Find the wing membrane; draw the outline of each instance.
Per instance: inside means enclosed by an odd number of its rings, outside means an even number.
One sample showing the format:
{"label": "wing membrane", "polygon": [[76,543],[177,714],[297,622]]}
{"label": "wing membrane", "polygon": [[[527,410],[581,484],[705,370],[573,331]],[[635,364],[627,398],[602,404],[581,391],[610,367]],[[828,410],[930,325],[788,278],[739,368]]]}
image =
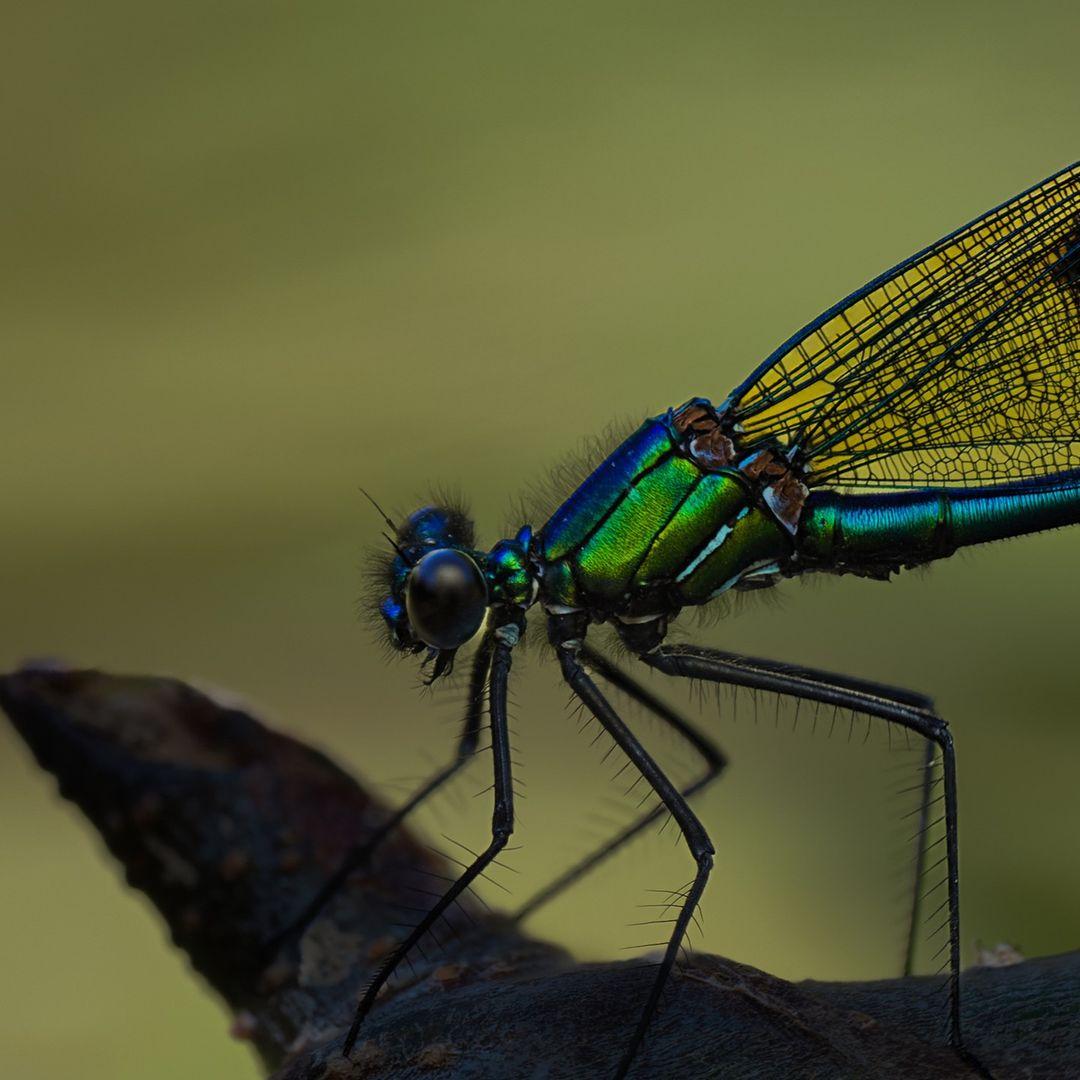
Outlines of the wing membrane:
{"label": "wing membrane", "polygon": [[744,431],[744,445],[776,440],[793,452],[811,484],[888,487],[984,484],[1080,467],[1080,162],[948,236],[867,285],[804,328],[763,363],[729,398],[731,414]]}

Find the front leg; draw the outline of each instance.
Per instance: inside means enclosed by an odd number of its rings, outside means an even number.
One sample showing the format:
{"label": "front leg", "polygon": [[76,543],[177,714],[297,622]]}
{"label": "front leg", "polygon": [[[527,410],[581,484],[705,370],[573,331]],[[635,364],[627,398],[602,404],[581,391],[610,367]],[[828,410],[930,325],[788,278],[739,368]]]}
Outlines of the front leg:
{"label": "front leg", "polygon": [[362,843],[352,846],[334,872],[291,921],[262,946],[268,959],[287,943],[299,940],[327,905],[355,872],[369,863],[376,851],[416,808],[453,778],[471,759],[476,752],[481,730],[482,708],[492,655],[492,635],[486,632],[473,658],[464,720],[453,758],[449,762],[423,781],[408,799],[378,828]]}
{"label": "front leg", "polygon": [[616,1080],[626,1076],[656,1009],[666,981],[673,967],[691,920],[703,894],[713,863],[714,848],[704,828],[683,797],[621,719],[582,666],[579,657],[582,641],[572,638],[556,645],[564,677],[576,696],[583,702],[639,771],[675,818],[697,865],[694,880],[686,892],[649,995],[640,1017],[615,1074]]}
{"label": "front leg", "polygon": [[494,807],[490,842],[420,921],[403,941],[396,946],[376,972],[360,999],[355,1016],[344,1043],[343,1054],[348,1057],[354,1046],[364,1019],[374,1004],[381,988],[403,959],[418,943],[456,899],[480,876],[506,845],[514,827],[511,757],[507,713],[507,688],[512,649],[520,638],[522,627],[519,616],[494,629],[490,671],[490,702],[491,746],[494,770]]}

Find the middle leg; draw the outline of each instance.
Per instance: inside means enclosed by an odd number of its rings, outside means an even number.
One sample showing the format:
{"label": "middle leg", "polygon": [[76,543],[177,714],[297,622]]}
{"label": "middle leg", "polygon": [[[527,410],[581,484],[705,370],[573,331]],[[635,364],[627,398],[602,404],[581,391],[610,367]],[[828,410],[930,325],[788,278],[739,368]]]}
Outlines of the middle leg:
{"label": "middle leg", "polygon": [[616,1080],[622,1080],[627,1074],[657,1007],[662,992],[705,888],[713,863],[714,848],[704,828],[683,797],[621,719],[582,666],[580,659],[581,641],[565,639],[556,645],[564,677],[577,697],[585,704],[643,776],[673,816],[681,830],[697,866],[694,880],[686,892],[644,1008],[615,1074]]}
{"label": "middle leg", "polygon": [[[694,780],[679,790],[687,801],[718,778],[726,767],[728,759],[717,744],[688,719],[681,715],[602,653],[583,642],[578,655],[588,668],[641,706],[683,738],[702,759],[704,767]],[[541,888],[515,911],[513,917],[515,921],[524,920],[576,883],[640,834],[663,815],[665,807],[661,804],[640,816],[615,835],[587,854],[552,881]]]}

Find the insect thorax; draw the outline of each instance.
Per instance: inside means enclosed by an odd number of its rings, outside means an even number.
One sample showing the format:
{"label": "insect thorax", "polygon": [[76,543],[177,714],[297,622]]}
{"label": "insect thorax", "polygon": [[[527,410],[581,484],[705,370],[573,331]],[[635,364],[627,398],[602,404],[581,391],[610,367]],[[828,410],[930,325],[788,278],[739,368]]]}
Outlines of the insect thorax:
{"label": "insect thorax", "polygon": [[766,583],[792,555],[794,534],[806,491],[782,455],[770,448],[742,455],[716,410],[705,399],[694,399],[678,409],[649,419],[593,471],[541,529],[536,544],[544,566],[542,599],[549,608],[583,608],[603,616],[638,616],[671,613],[684,606],[702,604],[728,589]]}

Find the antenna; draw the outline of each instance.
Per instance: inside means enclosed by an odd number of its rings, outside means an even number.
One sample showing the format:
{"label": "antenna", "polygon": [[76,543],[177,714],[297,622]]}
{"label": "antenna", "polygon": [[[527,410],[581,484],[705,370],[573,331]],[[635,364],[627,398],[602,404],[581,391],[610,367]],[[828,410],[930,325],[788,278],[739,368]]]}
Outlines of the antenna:
{"label": "antenna", "polygon": [[381,534],[391,547],[407,565],[412,566],[412,561],[404,549],[400,547],[394,539],[387,533]]}
{"label": "antenna", "polygon": [[362,487],[358,489],[368,500],[373,506],[393,533],[397,533],[398,529],[390,518],[370,493]]}
{"label": "antenna", "polygon": [[[393,534],[397,534],[398,530],[394,523],[368,491],[360,487],[360,491],[371,503],[382,518]],[[391,534],[383,533],[383,537],[395,552],[407,565],[412,566],[412,561],[406,552],[397,542]]]}

